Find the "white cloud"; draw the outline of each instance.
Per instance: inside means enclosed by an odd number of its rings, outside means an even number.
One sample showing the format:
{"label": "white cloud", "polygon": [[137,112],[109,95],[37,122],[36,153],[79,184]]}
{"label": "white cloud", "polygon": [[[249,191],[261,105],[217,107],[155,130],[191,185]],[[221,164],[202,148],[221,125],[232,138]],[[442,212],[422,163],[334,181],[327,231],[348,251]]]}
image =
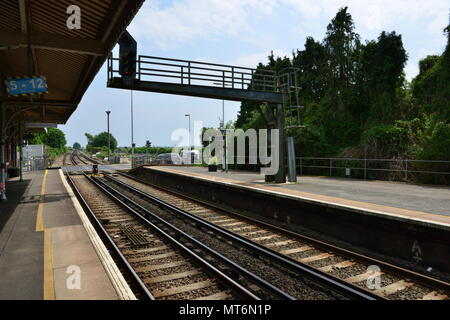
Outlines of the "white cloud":
{"label": "white cloud", "polygon": [[[242,67],[256,68],[256,67],[260,62],[264,64],[268,62],[268,57],[270,54],[270,50],[268,51],[255,53],[244,55],[242,55],[233,60],[229,62],[230,64]],[[275,57],[282,57],[286,56],[290,57],[292,55],[288,53],[287,54],[284,50],[278,49],[274,49],[273,52]]]}
{"label": "white cloud", "polygon": [[250,18],[271,14],[273,9],[277,6],[278,0],[184,0],[175,2],[170,6],[164,7],[158,2],[154,1],[149,5],[142,8],[130,27],[134,35],[154,41],[155,44],[162,48],[173,48],[189,41],[205,37],[224,35],[238,36],[243,32],[251,30],[252,26],[249,22]]}
{"label": "white cloud", "polygon": [[[315,19],[322,15],[329,19],[334,16],[339,8],[347,6],[356,23],[370,30],[377,30],[389,28],[399,20],[404,20],[411,23],[424,19],[431,20],[430,32],[436,32],[435,26],[440,23],[445,26],[448,20],[448,15],[449,5],[448,0],[430,0],[426,1],[420,0],[367,0],[363,1],[359,0],[284,0],[284,2],[290,5],[299,12],[303,14],[306,19],[310,20]],[[435,18],[440,22],[434,22]]]}

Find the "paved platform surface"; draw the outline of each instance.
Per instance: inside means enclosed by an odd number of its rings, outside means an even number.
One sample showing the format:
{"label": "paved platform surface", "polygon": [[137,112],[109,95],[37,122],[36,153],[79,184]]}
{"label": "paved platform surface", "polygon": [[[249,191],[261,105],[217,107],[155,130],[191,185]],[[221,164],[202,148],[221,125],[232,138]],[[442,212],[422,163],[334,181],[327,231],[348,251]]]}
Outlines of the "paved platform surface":
{"label": "paved platform surface", "polygon": [[268,184],[264,182],[264,177],[255,172],[208,172],[206,167],[151,166],[152,169],[163,170],[231,183],[248,186],[274,192],[345,205],[403,216],[407,218],[413,218],[450,225],[450,187],[415,185],[398,182],[361,180],[341,178],[317,177],[298,177],[298,183]]}
{"label": "paved platform surface", "polygon": [[0,203],[0,299],[24,299],[28,300],[53,299],[117,299],[118,296],[86,231],[71,199],[63,183],[59,170],[42,171],[25,173],[23,183],[15,179],[7,183],[7,191],[8,201]]}

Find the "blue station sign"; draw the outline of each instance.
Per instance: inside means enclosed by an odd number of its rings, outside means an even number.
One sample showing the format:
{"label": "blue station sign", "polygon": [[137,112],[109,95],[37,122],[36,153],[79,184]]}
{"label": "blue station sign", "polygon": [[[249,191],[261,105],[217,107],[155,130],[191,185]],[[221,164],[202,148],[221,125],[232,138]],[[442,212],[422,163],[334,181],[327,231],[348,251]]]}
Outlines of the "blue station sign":
{"label": "blue station sign", "polygon": [[48,89],[45,76],[27,76],[25,77],[13,77],[5,79],[6,89],[9,96],[22,96],[31,95],[44,94],[48,93]]}

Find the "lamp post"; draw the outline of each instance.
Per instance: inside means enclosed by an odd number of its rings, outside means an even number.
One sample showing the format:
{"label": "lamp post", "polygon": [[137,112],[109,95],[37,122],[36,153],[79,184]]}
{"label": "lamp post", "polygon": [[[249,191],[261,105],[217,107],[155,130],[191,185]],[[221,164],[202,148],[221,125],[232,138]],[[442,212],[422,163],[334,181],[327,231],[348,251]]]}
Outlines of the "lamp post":
{"label": "lamp post", "polygon": [[185,114],[186,117],[188,117],[189,126],[188,124],[189,130],[189,151],[191,148],[191,127],[190,114]]}
{"label": "lamp post", "polygon": [[107,118],[107,124],[108,140],[108,162],[110,162],[110,132],[109,119],[111,111],[110,110],[106,110]]}

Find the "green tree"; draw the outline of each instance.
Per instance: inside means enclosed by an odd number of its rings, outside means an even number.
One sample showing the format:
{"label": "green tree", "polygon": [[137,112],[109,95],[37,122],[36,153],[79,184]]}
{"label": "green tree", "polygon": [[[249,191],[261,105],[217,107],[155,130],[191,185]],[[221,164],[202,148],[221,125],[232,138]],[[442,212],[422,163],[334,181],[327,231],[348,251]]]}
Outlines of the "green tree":
{"label": "green tree", "polygon": [[76,141],[73,145],[73,149],[78,150],[82,149],[81,148],[81,145],[77,142]]}
{"label": "green tree", "polygon": [[314,102],[318,103],[324,95],[326,89],[327,69],[328,65],[327,60],[327,54],[324,46],[319,42],[315,41],[311,36],[306,39],[304,50],[298,50],[294,55],[292,63],[294,67],[299,69],[298,87],[300,87],[299,98],[301,106]]}
{"label": "green tree", "polygon": [[44,143],[49,146],[53,148],[59,149],[63,149],[65,147],[66,143],[65,135],[63,131],[59,129],[55,128],[48,128],[48,130],[44,140]]}
{"label": "green tree", "polygon": [[[420,73],[409,83],[405,80],[404,69],[408,56],[404,48],[401,35],[394,32],[381,32],[377,39],[362,43],[355,29],[352,17],[346,7],[340,9],[328,25],[323,41],[317,41],[311,37],[307,38],[303,49],[293,52],[293,59],[276,57],[271,53],[266,62],[258,64],[257,70],[274,70],[280,77],[286,68],[293,67],[298,71],[297,75],[298,99],[285,102],[285,108],[294,103],[305,107],[302,112],[302,128],[297,127],[297,110],[286,108],[286,135],[293,136],[300,156],[318,156],[392,158],[400,158],[450,160],[450,25],[444,30],[448,41],[443,54],[428,56],[421,60],[419,64]],[[242,102],[235,126],[245,130],[249,128],[266,128],[274,123],[270,117],[271,112],[266,104]],[[448,167],[440,167],[438,171],[444,172],[449,171]],[[421,170],[432,170],[424,163]]]}
{"label": "green tree", "polygon": [[328,55],[329,71],[330,75],[329,80],[330,89],[331,87],[337,95],[341,94],[343,89],[349,87],[354,80],[354,65],[352,62],[353,52],[358,47],[359,39],[359,35],[354,32],[354,23],[351,15],[347,11],[348,7],[345,7],[340,9],[336,15],[329,24],[327,28],[326,36],[324,40],[324,44]]}
{"label": "green tree", "polygon": [[450,117],[450,41],[449,39],[444,52],[441,56],[428,56],[419,62],[420,73],[412,82],[413,99],[421,107],[421,111],[430,114],[434,112],[440,113],[442,119],[449,121]]}
{"label": "green tree", "polygon": [[[104,147],[108,147],[109,140],[108,139],[108,133],[106,132],[102,132],[97,135],[93,136],[89,134],[85,134],[88,139],[89,150],[93,147],[99,148]],[[109,134],[110,140],[110,144],[111,150],[115,150],[117,147],[117,141],[112,134]]]}
{"label": "green tree", "polygon": [[371,106],[372,117],[381,120],[393,120],[398,117],[393,110],[397,102],[396,98],[404,82],[404,74],[403,70],[407,59],[407,55],[402,42],[402,37],[394,32],[388,33],[383,31],[378,38],[378,41],[370,41],[363,47],[361,59],[362,71],[364,75],[364,93]]}

